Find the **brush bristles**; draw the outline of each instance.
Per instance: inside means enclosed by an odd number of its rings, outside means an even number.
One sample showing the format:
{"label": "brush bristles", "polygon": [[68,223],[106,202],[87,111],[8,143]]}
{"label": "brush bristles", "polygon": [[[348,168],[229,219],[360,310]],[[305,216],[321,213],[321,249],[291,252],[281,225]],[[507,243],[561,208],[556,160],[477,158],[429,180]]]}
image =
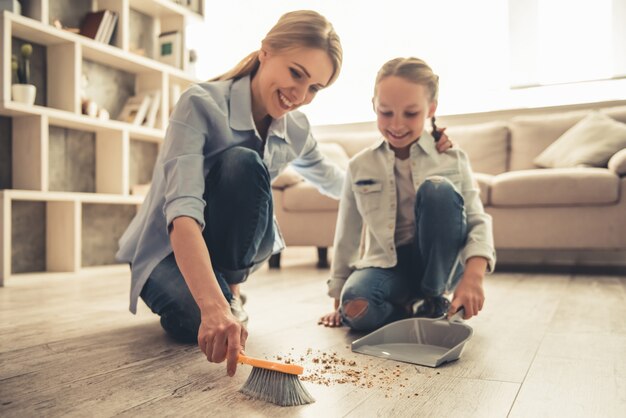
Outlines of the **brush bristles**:
{"label": "brush bristles", "polygon": [[289,374],[257,367],[253,367],[252,371],[248,379],[239,391],[251,397],[276,404],[282,406],[292,406],[308,404],[316,401],[304,387],[296,375]]}

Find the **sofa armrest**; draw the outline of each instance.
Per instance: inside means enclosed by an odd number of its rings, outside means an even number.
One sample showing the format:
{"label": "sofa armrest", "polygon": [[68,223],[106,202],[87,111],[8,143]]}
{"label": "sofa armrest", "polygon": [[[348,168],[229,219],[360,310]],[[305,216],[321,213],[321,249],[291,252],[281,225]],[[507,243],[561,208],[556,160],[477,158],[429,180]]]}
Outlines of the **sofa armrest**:
{"label": "sofa armrest", "polygon": [[610,159],[608,163],[608,168],[619,176],[626,176],[626,147],[613,155]]}

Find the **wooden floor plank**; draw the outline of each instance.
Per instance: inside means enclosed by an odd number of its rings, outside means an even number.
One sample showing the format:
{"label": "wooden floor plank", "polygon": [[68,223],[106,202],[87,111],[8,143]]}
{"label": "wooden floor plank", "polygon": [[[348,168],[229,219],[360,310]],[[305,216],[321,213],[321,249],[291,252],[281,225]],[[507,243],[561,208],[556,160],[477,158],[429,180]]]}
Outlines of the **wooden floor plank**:
{"label": "wooden floor plank", "polygon": [[576,334],[548,334],[542,345],[524,382],[511,412],[511,417],[553,417],[557,416],[576,417],[624,417],[626,410],[626,335]]}

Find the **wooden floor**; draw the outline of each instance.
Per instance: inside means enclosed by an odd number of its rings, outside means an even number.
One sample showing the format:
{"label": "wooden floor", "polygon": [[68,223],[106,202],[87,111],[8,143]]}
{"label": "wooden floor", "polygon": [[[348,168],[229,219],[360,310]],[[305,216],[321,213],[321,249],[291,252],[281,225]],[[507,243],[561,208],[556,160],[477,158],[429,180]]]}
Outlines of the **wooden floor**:
{"label": "wooden floor", "polygon": [[[224,365],[208,364],[196,346],[177,345],[163,334],[157,319],[142,303],[137,317],[127,312],[129,275],[67,279],[63,277],[13,279],[0,290],[0,417],[56,416],[194,416],[279,417],[302,416],[318,417],[421,416],[446,417],[626,417],[626,278],[617,276],[593,276],[554,274],[499,273],[486,278],[486,305],[480,316],[469,321],[475,332],[459,361],[434,369],[350,353],[349,344],[356,336],[343,329],[327,329],[316,325],[316,319],[332,305],[324,293],[328,271],[314,269],[314,249],[297,249],[285,254],[281,271],[260,270],[244,287],[249,299],[247,308],[251,316],[247,354],[267,358],[290,358],[307,368],[305,385],[317,401],[311,405],[283,408],[248,398],[238,392],[251,369],[241,365],[234,379],[226,376]],[[347,365],[328,368],[320,360],[333,354]],[[359,371],[359,378],[343,379],[350,369]]]}

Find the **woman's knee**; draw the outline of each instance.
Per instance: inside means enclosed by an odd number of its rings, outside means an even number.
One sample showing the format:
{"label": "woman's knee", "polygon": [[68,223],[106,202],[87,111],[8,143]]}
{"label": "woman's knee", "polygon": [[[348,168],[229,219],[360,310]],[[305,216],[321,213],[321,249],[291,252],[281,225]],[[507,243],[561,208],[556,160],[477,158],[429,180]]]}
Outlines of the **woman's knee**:
{"label": "woman's knee", "polygon": [[161,326],[166,332],[170,336],[175,340],[182,343],[193,343],[197,342],[197,337],[200,324],[200,315],[194,311],[179,309],[173,309],[162,313],[160,319]]}
{"label": "woman's knee", "polygon": [[217,157],[206,178],[206,192],[212,191],[207,195],[207,199],[213,197],[220,201],[227,199],[232,199],[236,201],[253,196],[257,196],[259,192],[269,201],[271,195],[270,176],[267,169],[258,153],[250,149],[242,147],[234,147],[224,151]]}
{"label": "woman's knee", "polygon": [[249,175],[267,174],[267,170],[260,156],[256,151],[243,147],[233,147],[222,152],[217,159],[216,163],[227,179],[238,179],[243,177],[243,180],[249,181]]}

